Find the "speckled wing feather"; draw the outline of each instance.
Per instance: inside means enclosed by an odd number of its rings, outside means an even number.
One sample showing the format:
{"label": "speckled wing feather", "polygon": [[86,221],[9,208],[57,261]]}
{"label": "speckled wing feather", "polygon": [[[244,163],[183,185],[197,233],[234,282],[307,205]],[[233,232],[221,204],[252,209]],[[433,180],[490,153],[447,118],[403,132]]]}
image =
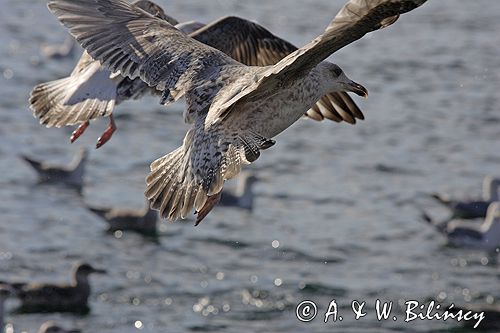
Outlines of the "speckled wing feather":
{"label": "speckled wing feather", "polygon": [[[162,102],[166,104],[179,98],[186,93],[190,94],[187,98],[191,113],[205,112],[220,88],[220,82],[211,79],[225,66],[235,66],[242,65],[225,54],[217,50],[188,37],[168,23],[128,4],[121,0],[51,0],[47,6],[70,31],[91,56],[113,72],[119,71],[124,75],[133,79],[139,77],[149,85],[163,91]],[[203,98],[200,97],[196,88],[203,84]]]}
{"label": "speckled wing feather", "polygon": [[[274,65],[291,53],[297,50],[296,46],[274,35],[268,30],[256,23],[238,17],[230,16],[219,19],[196,31],[189,36],[203,43],[213,47],[227,54],[237,61],[250,66],[263,66]],[[319,101],[315,107],[307,111],[306,116],[312,119],[320,121],[326,118],[338,122],[345,121],[352,124],[356,123],[356,119],[364,119],[362,112],[348,94],[344,92],[334,92],[325,96]]]}
{"label": "speckled wing feather", "polygon": [[147,185],[146,196],[151,203],[151,207],[160,211],[161,216],[174,220],[185,216],[194,208],[198,211],[203,208],[208,199],[221,191],[225,180],[233,177],[240,171],[243,164],[248,164],[258,157],[258,150],[270,147],[274,142],[253,133],[245,134],[245,138],[226,134],[224,128],[208,121],[209,109],[215,104],[216,109],[227,100],[256,81],[262,68],[245,66],[222,52],[188,37],[166,22],[133,7],[121,0],[50,0],[48,7],[69,30],[90,55],[112,71],[117,71],[133,79],[139,77],[151,86],[163,91],[162,102],[167,103],[185,94],[187,105],[185,119],[195,124],[186,135],[183,146],[152,163],[150,175],[146,179]]}
{"label": "speckled wing feather", "polygon": [[313,68],[332,54],[347,45],[359,39],[369,32],[384,28],[394,23],[400,15],[416,8],[423,4],[427,0],[350,0],[341,10],[327,28],[324,33],[305,46],[292,53],[260,76],[259,82],[217,106],[219,117],[223,118],[228,111],[229,107],[242,99],[255,100],[272,95],[278,90],[295,80],[299,79],[305,75]]}

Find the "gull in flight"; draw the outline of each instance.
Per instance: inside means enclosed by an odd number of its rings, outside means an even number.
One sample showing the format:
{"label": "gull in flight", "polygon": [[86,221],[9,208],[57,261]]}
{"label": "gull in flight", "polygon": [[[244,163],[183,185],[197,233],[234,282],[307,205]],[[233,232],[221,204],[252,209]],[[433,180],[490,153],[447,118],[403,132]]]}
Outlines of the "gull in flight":
{"label": "gull in flight", "polygon": [[[58,127],[72,125],[79,125],[70,138],[72,143],[81,136],[89,125],[89,120],[109,116],[110,123],[107,129],[98,140],[96,147],[101,147],[110,139],[116,128],[112,113],[115,106],[129,99],[137,99],[148,93],[156,94],[160,91],[150,87],[139,78],[133,80],[116,73],[112,73],[97,60],[94,59],[85,51],[75,68],[69,77],[39,84],[31,92],[30,105],[34,115],[47,127]],[[263,27],[253,22],[235,16],[223,17],[207,25],[194,21],[181,23],[166,14],[160,6],[148,0],[142,0],[132,3],[132,7],[138,7],[159,18],[163,19],[194,39],[220,50],[239,62],[251,66],[262,66],[273,65],[297,49],[294,45],[274,35]],[[354,125],[357,119],[364,119],[364,115],[349,95],[344,92],[330,92],[321,98],[310,110],[306,111],[305,116],[318,121],[328,119],[338,122],[344,121]]]}
{"label": "gull in flight", "polygon": [[345,5],[323,33],[305,46],[291,53],[276,64],[267,66],[247,66],[216,49],[187,36],[167,22],[121,0],[51,0],[48,4],[49,9],[66,27],[92,58],[98,60],[108,69],[133,79],[138,78],[160,91],[162,104],[168,104],[184,96],[186,101],[184,120],[193,125],[186,135],[182,146],[152,163],[145,193],[153,208],[160,211],[161,216],[173,220],[186,217],[194,208],[198,213],[198,223],[208,214],[218,201],[225,181],[236,176],[243,166],[257,160],[261,151],[275,145],[274,137],[289,127],[328,93],[349,91],[364,96],[368,93],[364,87],[348,78],[339,66],[325,60],[334,52],[362,37],[369,32],[383,28],[395,22],[399,16],[422,5],[427,0],[351,0]]}

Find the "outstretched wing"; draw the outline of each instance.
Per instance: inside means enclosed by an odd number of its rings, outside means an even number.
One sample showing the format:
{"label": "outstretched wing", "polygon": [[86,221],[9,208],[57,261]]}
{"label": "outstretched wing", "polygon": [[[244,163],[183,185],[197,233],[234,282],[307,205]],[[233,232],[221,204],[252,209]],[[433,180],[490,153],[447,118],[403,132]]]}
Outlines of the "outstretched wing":
{"label": "outstretched wing", "polygon": [[[39,84],[32,91],[30,97],[30,106],[35,117],[48,127],[74,125],[97,118],[108,116],[113,112],[114,106],[125,100],[138,98],[148,92],[156,92],[156,89],[150,87],[138,78],[134,80],[122,77],[119,73],[112,73],[91,57],[88,53],[84,52],[75,68],[69,77]],[[172,24],[178,24],[177,20],[167,15],[160,6],[148,0],[140,0],[132,3],[132,7],[143,9],[147,12]]]}
{"label": "outstretched wing", "polygon": [[[205,27],[196,31],[189,36],[203,43],[213,47],[227,54],[237,61],[250,66],[263,66],[274,65],[287,56],[297,50],[297,47],[283,39],[276,36],[259,24],[238,17],[230,16],[216,20]],[[326,95],[312,108],[307,111],[306,115],[311,118],[319,121],[326,118],[338,122],[345,121],[352,124],[356,123],[356,119],[364,119],[362,112],[348,94],[344,92],[334,92]]]}
{"label": "outstretched wing", "polygon": [[139,77],[149,85],[163,91],[162,102],[166,103],[177,99],[187,92],[187,99],[200,97],[188,95],[195,94],[197,86],[202,85],[204,90],[203,102],[192,103],[190,113],[206,109],[220,88],[220,82],[210,81],[210,77],[216,75],[221,68],[228,65],[242,66],[237,62],[221,52],[190,38],[165,21],[155,17],[121,0],[51,0],[48,4],[49,8],[70,31],[91,56],[113,72],[119,71],[124,75],[133,78]]}
{"label": "outstretched wing", "polygon": [[292,53],[264,73],[256,84],[229,99],[219,106],[217,114],[224,115],[220,110],[226,110],[235,103],[244,98],[250,100],[262,98],[273,94],[288,82],[292,81],[306,74],[313,68],[332,54],[347,45],[359,39],[369,32],[384,28],[394,23],[400,15],[416,8],[423,4],[427,0],[350,0],[341,10],[327,28],[324,33],[305,46]]}

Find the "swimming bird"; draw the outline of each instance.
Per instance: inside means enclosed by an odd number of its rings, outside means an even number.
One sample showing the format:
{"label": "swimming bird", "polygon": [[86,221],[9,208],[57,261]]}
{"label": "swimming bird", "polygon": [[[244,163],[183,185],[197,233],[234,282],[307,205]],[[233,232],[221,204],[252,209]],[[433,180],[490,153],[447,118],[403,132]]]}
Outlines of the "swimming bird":
{"label": "swimming bird", "polygon": [[34,168],[38,175],[40,183],[62,183],[75,188],[81,190],[83,186],[83,180],[85,168],[88,158],[88,149],[82,148],[68,165],[58,166],[34,159],[25,155],[21,155],[21,158]]}
{"label": "swimming bird", "polygon": [[466,200],[460,200],[450,199],[448,196],[439,194],[432,194],[433,198],[450,209],[452,213],[450,220],[455,218],[468,219],[485,218],[489,206],[492,202],[499,201],[500,183],[500,179],[488,176],[483,179],[483,195],[482,199]]}
{"label": "swimming bird", "polygon": [[235,177],[243,166],[258,160],[261,151],[275,145],[273,138],[297,121],[327,93],[348,91],[367,97],[367,89],[348,78],[340,67],[324,60],[334,52],[359,39],[369,32],[389,26],[397,20],[399,16],[422,5],[427,0],[351,0],[341,10],[322,34],[307,45],[291,53],[276,64],[269,66],[247,66],[218,50],[189,37],[165,21],[155,17],[121,0],[49,0],[48,9],[68,28],[70,32],[92,57],[111,70],[134,79],[138,77],[149,85],[162,92],[161,104],[168,104],[184,96],[186,101],[184,120],[192,126],[186,135],[182,146],[151,164],[151,172],[147,179],[146,196],[162,216],[173,220],[186,217],[193,209],[198,212],[197,224],[205,217],[219,200],[225,180]]}
{"label": "swimming bird", "polygon": [[21,301],[21,305],[18,311],[23,313],[42,312],[74,312],[85,313],[89,311],[88,302],[91,291],[89,280],[89,275],[95,273],[106,274],[106,270],[97,269],[86,263],[80,263],[75,266],[73,271],[71,284],[67,285],[42,284],[13,283],[9,285],[14,289],[14,295]]}
{"label": "swimming bird", "polygon": [[[90,120],[109,115],[110,125],[105,133],[98,140],[96,147],[101,147],[111,136],[116,129],[112,114],[114,106],[126,100],[140,98],[148,92],[155,94],[158,90],[151,88],[140,79],[131,80],[120,75],[109,72],[99,61],[95,61],[85,52],[72,74],[67,78],[37,85],[31,93],[30,106],[35,116],[48,127],[81,124],[70,137],[72,143],[85,132]],[[173,18],[167,15],[155,4],[148,0],[133,4],[165,20],[184,33],[201,42],[225,53],[241,63],[252,66],[263,66],[275,64],[298,48],[294,45],[276,36],[260,25],[242,18],[231,16],[221,18],[207,25],[194,21],[179,23]],[[354,125],[357,119],[364,119],[364,115],[349,95],[344,92],[330,92],[321,98],[304,116],[318,121],[329,119],[338,122],[344,121]],[[155,7],[149,8],[147,4]]]}
{"label": "swimming bird", "polygon": [[3,284],[0,284],[0,332],[4,332],[5,322],[5,303],[8,298],[12,295],[12,288],[7,285]]}
{"label": "swimming bird", "polygon": [[78,44],[70,35],[65,40],[63,44],[59,45],[49,45],[43,44],[40,48],[40,53],[47,58],[57,59],[58,60],[66,58],[72,58],[74,55],[77,48]]}
{"label": "swimming bird", "polygon": [[237,186],[234,192],[230,192],[225,189],[222,191],[221,198],[219,204],[221,206],[235,207],[250,210],[254,209],[253,208],[254,195],[252,189],[254,184],[259,179],[254,175],[247,171],[242,171],[239,175],[237,179]]}
{"label": "swimming bird", "polygon": [[136,210],[122,210],[114,208],[106,208],[87,206],[89,210],[98,215],[108,223],[108,231],[113,232],[120,230],[123,231],[128,230],[147,235],[156,235],[157,231],[156,227],[158,218],[158,214],[156,210],[152,210],[148,203],[144,209]]}
{"label": "swimming bird", "polygon": [[[157,225],[158,215],[157,211],[150,208],[148,201],[145,208],[138,210],[110,208],[87,206],[88,209],[105,220],[108,224],[108,231],[110,232],[130,230],[146,235],[157,235]],[[253,185],[258,179],[251,173],[242,171],[238,177],[236,190],[232,193],[225,189],[222,194],[220,202],[221,206],[235,207],[250,210],[253,208],[253,200],[254,196],[252,190]]]}
{"label": "swimming bird", "polygon": [[424,220],[434,226],[439,232],[445,236],[451,245],[459,247],[468,247],[482,249],[489,251],[493,251],[500,247],[500,202],[493,202],[488,208],[486,216],[482,223],[477,223],[461,220],[454,220],[437,223],[433,222],[432,218],[426,214],[423,215]]}
{"label": "swimming bird", "polygon": [[38,333],[81,333],[81,330],[77,330],[75,329],[71,330],[67,330],[58,325],[53,321],[48,321],[44,323],[43,323],[40,328],[39,327]]}

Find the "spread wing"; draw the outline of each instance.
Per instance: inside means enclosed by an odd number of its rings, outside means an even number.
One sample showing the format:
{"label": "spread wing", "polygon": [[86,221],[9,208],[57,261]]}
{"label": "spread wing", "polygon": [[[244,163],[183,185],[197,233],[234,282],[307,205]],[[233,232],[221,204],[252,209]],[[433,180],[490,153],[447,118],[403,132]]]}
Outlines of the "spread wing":
{"label": "spread wing", "polygon": [[[347,45],[359,39],[369,32],[384,28],[394,23],[400,15],[416,8],[423,4],[427,0],[350,0],[341,10],[327,28],[324,33],[308,44],[292,53],[264,73],[256,84],[218,106],[219,110],[229,110],[230,106],[242,99],[252,100],[262,98],[273,94],[288,82],[295,80],[305,75],[313,68],[332,54]],[[219,112],[220,117],[224,116],[224,112]]]}
{"label": "spread wing", "polygon": [[[274,65],[287,56],[297,50],[297,47],[283,39],[279,38],[263,27],[253,22],[238,17],[231,16],[222,18],[191,34],[191,37],[203,43],[213,47],[227,54],[237,61],[250,66],[263,66]],[[338,122],[343,121],[353,124],[359,119],[364,119],[362,112],[348,94],[344,92],[334,92],[326,95],[312,108],[307,111],[306,115],[311,118],[319,121],[325,118]]]}
{"label": "spread wing", "polygon": [[219,51],[190,38],[165,21],[152,15],[121,0],[51,0],[48,4],[49,8],[70,31],[91,56],[113,72],[119,71],[124,75],[133,79],[139,77],[150,86],[163,91],[162,102],[165,104],[186,95],[191,112],[205,111],[221,87],[220,81],[213,80],[224,66],[242,66],[241,64]]}
{"label": "spread wing", "polygon": [[[69,77],[39,84],[32,91],[30,97],[30,106],[35,117],[48,127],[74,125],[90,120],[108,116],[113,112],[114,106],[125,100],[138,98],[147,93],[157,91],[150,87],[138,78],[134,80],[123,77],[117,73],[113,74],[90,56],[87,52],[84,52],[75,68]],[[172,24],[178,23],[175,19],[169,16],[156,4],[148,0],[140,0],[133,3],[132,6],[143,10]]]}

